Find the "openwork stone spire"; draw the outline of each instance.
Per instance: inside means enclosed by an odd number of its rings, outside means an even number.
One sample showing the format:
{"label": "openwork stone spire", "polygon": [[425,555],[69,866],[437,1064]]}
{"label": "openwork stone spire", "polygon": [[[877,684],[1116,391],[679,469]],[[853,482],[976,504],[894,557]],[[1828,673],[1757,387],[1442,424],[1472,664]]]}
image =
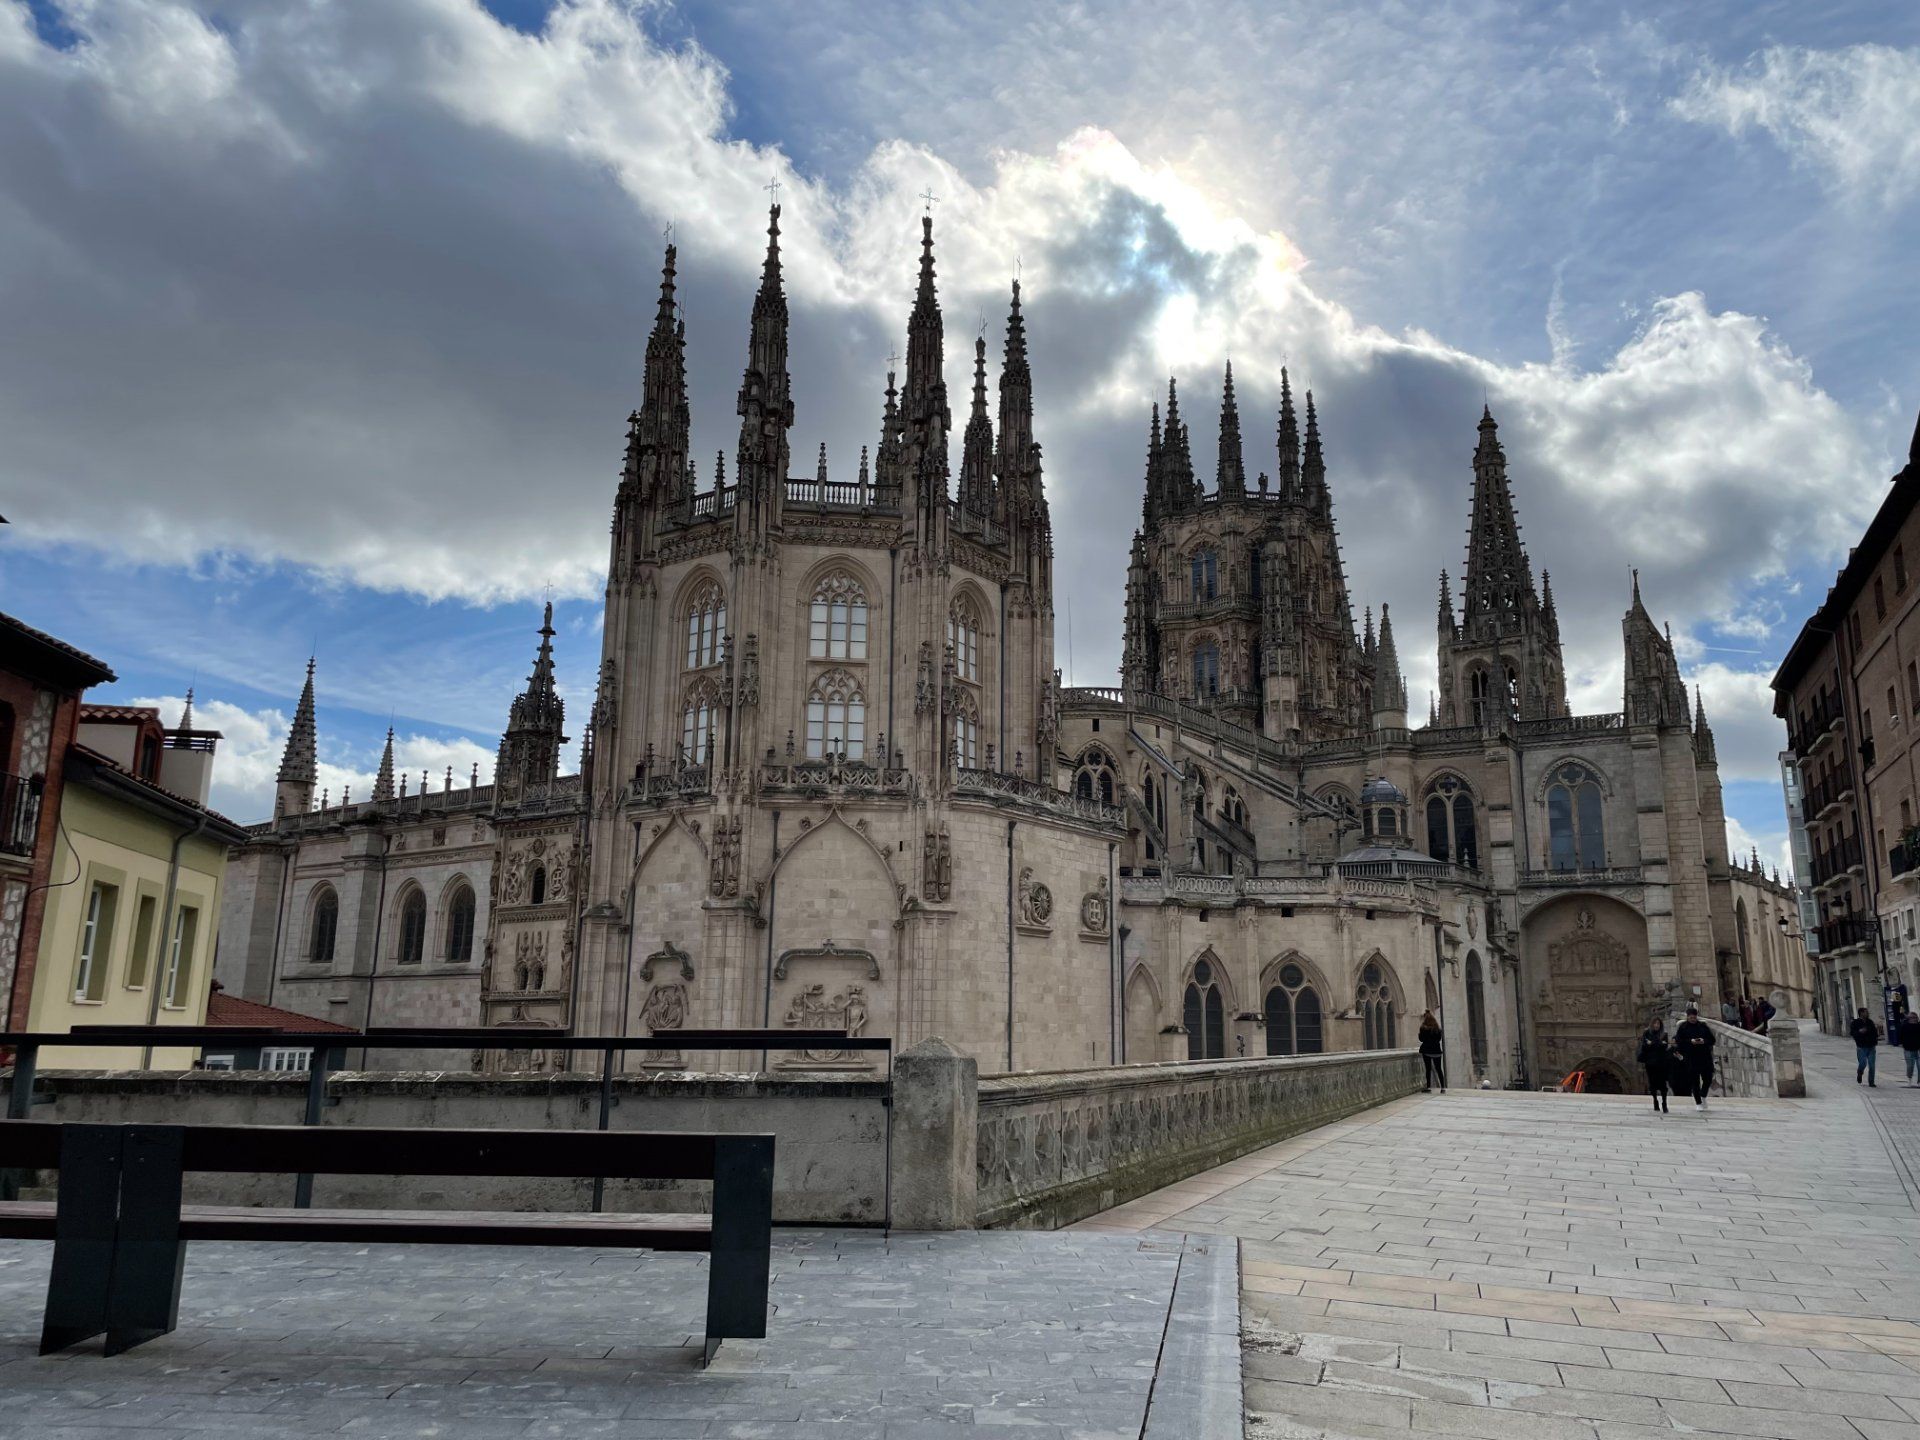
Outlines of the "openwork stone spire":
{"label": "openwork stone spire", "polygon": [[540,641],[526,689],[512,702],[509,723],[501,741],[496,774],[497,796],[512,799],[529,786],[549,785],[558,772],[560,746],[564,743],[564,702],[557,692],[552,651],[552,603],[546,602],[540,632]]}
{"label": "openwork stone spire", "polygon": [[1283,366],[1282,373],[1281,403],[1279,412],[1277,442],[1278,452],[1278,470],[1277,475],[1280,495],[1284,499],[1296,498],[1300,483],[1299,432],[1287,368]]}
{"label": "openwork stone spire", "polygon": [[749,354],[736,406],[742,423],[735,466],[739,492],[734,512],[736,537],[753,537],[757,543],[766,544],[766,534],[778,521],[783,502],[789,459],[789,434],[794,418],[788,362],[788,309],[783,289],[779,239],[780,205],[770,207],[767,248],[762,279],[753,307]]}
{"label": "openwork stone spire", "polygon": [[1376,712],[1395,711],[1404,715],[1408,705],[1406,687],[1397,654],[1388,605],[1383,602],[1375,660],[1374,707]]}
{"label": "openwork stone spire", "polygon": [[310,788],[317,780],[317,738],[315,716],[314,681],[315,660],[310,657],[307,666],[305,682],[298,701],[277,778],[282,783],[302,784]]}
{"label": "openwork stone spire", "polygon": [[1474,461],[1475,481],[1464,592],[1467,633],[1480,637],[1517,633],[1534,601],[1530,565],[1521,542],[1497,427],[1488,407],[1483,409]]}
{"label": "openwork stone spire", "polygon": [[993,432],[988,413],[986,377],[986,342],[982,336],[976,339],[974,380],[970,418],[964,434],[963,457],[959,486],[960,506],[972,515],[985,515],[993,509]]}
{"label": "openwork stone spire", "polygon": [[372,799],[376,802],[393,800],[395,792],[394,740],[394,729],[390,727],[387,734],[372,793]]}
{"label": "openwork stone spire", "polygon": [[1310,389],[1306,395],[1306,425],[1303,457],[1301,467],[1301,479],[1308,498],[1316,502],[1329,503],[1330,498],[1313,394]]}
{"label": "openwork stone spire", "polygon": [[1241,499],[1247,494],[1241,430],[1234,390],[1232,370],[1230,360],[1225,367],[1216,477],[1216,488],[1222,499]]}

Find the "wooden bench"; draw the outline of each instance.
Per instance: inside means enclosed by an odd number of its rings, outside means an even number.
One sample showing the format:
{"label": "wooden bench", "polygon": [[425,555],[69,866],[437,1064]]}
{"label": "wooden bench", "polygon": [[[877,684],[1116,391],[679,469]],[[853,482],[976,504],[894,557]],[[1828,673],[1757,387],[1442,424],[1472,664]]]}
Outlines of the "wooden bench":
{"label": "wooden bench", "polygon": [[[188,1240],[587,1246],[709,1252],[711,1257],[703,1366],[725,1338],[765,1337],[770,1255],[774,1138],[770,1135],[296,1127],[63,1124],[0,1120],[0,1166],[60,1170],[57,1202],[0,1202],[0,1238],[51,1239],[55,1245],[40,1351],[44,1355],[104,1333],[110,1355],[175,1329]],[[346,1211],[182,1205],[183,1176],[191,1172],[713,1180],[712,1213],[696,1215]]]}

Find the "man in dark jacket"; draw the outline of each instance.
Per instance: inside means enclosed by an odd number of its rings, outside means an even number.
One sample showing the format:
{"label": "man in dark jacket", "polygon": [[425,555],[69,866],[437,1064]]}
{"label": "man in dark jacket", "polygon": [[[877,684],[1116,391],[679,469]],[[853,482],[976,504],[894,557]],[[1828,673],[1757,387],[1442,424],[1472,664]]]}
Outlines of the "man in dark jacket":
{"label": "man in dark jacket", "polygon": [[1863,1075],[1869,1088],[1876,1086],[1877,1049],[1881,1036],[1879,1028],[1871,1018],[1868,1008],[1860,1006],[1856,1019],[1849,1025],[1849,1033],[1855,1044],[1857,1060],[1856,1083],[1860,1083]]}
{"label": "man in dark jacket", "polygon": [[1703,1106],[1713,1075],[1713,1053],[1715,1038],[1709,1026],[1700,1019],[1697,1006],[1691,1004],[1687,1006],[1686,1019],[1675,1030],[1675,1043],[1686,1061],[1693,1097],[1697,1106]]}
{"label": "man in dark jacket", "polygon": [[1645,1072],[1649,1091],[1656,1111],[1666,1114],[1669,1089],[1670,1048],[1662,1020],[1656,1015],[1640,1039],[1637,1057]]}
{"label": "man in dark jacket", "polygon": [[1920,1015],[1910,1011],[1903,1016],[1897,1034],[1897,1039],[1904,1053],[1908,1086],[1920,1085]]}

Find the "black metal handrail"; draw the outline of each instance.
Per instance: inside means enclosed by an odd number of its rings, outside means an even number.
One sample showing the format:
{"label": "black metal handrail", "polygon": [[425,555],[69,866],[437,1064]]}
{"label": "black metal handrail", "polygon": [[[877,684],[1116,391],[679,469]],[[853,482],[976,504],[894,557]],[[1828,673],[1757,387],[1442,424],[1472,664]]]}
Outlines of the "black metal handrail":
{"label": "black metal handrail", "polygon": [[[608,1130],[613,1097],[614,1055],[634,1051],[731,1050],[816,1050],[888,1052],[890,1069],[891,1036],[853,1036],[827,1029],[685,1029],[654,1036],[578,1036],[541,1028],[457,1028],[423,1029],[372,1027],[364,1031],[303,1031],[266,1027],[157,1026],[98,1025],[59,1032],[0,1032],[0,1046],[14,1049],[6,1112],[8,1119],[30,1119],[40,1048],[119,1045],[177,1049],[268,1039],[305,1044],[315,1052],[308,1074],[302,1125],[318,1126],[326,1101],[326,1085],[336,1053],[354,1049],[430,1048],[507,1050],[531,1047],[603,1053],[597,1130]],[[296,1176],[295,1208],[311,1207],[312,1175]],[[604,1180],[596,1177],[592,1209],[603,1209]],[[0,1191],[11,1199],[17,1186],[7,1183]]]}

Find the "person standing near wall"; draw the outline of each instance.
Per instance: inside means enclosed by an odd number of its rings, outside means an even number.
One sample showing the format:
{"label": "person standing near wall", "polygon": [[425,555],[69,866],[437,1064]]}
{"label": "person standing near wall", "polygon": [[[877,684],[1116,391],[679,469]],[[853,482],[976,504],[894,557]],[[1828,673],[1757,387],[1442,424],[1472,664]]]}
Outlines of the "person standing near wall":
{"label": "person standing near wall", "polygon": [[1880,1029],[1871,1018],[1869,1010],[1864,1006],[1859,1008],[1857,1016],[1849,1027],[1849,1033],[1855,1044],[1857,1057],[1856,1084],[1865,1076],[1867,1085],[1871,1088],[1876,1086],[1877,1047],[1881,1037]]}
{"label": "person standing near wall", "polygon": [[1425,1072],[1424,1091],[1431,1092],[1437,1076],[1441,1092],[1446,1093],[1443,1032],[1432,1009],[1423,1013],[1418,1032],[1418,1044]]}
{"label": "person standing near wall", "polygon": [[1691,1091],[1697,1107],[1703,1107],[1714,1070],[1713,1053],[1715,1039],[1709,1026],[1700,1019],[1697,1005],[1688,1004],[1685,1021],[1675,1031],[1676,1043],[1686,1062]]}
{"label": "person standing near wall", "polygon": [[1897,1036],[1898,1041],[1904,1053],[1906,1072],[1906,1083],[1910,1086],[1920,1085],[1920,1015],[1910,1010],[1903,1017]]}

